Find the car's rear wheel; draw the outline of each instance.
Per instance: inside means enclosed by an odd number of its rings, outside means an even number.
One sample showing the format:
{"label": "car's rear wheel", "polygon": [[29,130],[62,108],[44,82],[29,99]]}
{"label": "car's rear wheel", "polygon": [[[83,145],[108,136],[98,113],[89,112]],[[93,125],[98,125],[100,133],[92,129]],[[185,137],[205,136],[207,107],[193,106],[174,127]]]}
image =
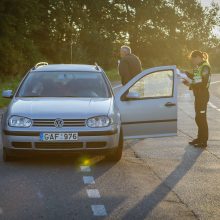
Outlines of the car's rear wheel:
{"label": "car's rear wheel", "polygon": [[13,157],[12,156],[8,154],[7,150],[3,147],[3,160],[4,162],[8,162],[13,160]]}
{"label": "car's rear wheel", "polygon": [[123,151],[124,140],[123,133],[122,129],[121,128],[120,133],[119,142],[117,147],[111,154],[107,155],[107,158],[106,158],[108,161],[117,162],[121,160]]}

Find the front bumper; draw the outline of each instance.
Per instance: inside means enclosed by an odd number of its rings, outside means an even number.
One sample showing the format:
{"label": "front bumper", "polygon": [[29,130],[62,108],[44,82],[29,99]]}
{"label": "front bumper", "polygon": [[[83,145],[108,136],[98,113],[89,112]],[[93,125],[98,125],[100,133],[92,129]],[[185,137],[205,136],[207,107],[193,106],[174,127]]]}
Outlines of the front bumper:
{"label": "front bumper", "polygon": [[98,151],[117,148],[120,134],[120,130],[118,126],[115,126],[108,129],[100,130],[70,130],[48,130],[45,129],[41,132],[78,132],[78,140],[73,142],[63,142],[58,141],[50,142],[42,142],[40,139],[40,131],[10,130],[2,130],[3,147],[8,150],[25,151],[55,151],[59,152],[66,151],[70,152],[71,151],[77,152],[84,151]]}

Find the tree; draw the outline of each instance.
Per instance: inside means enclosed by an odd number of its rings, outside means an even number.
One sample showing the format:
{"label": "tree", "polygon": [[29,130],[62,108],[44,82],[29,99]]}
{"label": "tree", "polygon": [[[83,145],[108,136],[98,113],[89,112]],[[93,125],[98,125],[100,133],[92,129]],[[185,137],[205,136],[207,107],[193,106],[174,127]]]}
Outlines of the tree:
{"label": "tree", "polygon": [[[2,0],[0,3],[0,54],[1,58],[0,65],[1,73],[2,71],[5,75],[9,74],[10,75],[17,74],[23,71],[30,66],[30,63],[34,63],[37,58],[41,56],[38,51],[38,49],[34,43],[34,40],[30,36],[32,31],[39,28],[37,25],[35,25],[38,19],[37,1],[22,0],[24,1],[14,0]],[[35,14],[29,13],[35,10]]]}
{"label": "tree", "polygon": [[71,63],[70,52],[72,46],[73,56],[73,63],[86,63],[93,64],[95,61],[105,68],[116,68],[116,63],[119,47],[123,44],[129,44],[134,52],[141,58],[144,67],[174,64],[181,65],[185,65],[186,57],[190,50],[199,49],[208,51],[218,45],[219,39],[212,33],[213,27],[220,24],[218,13],[219,7],[214,2],[210,8],[203,8],[200,3],[195,0],[188,1],[182,0],[70,0],[1,0],[0,5],[0,68],[2,73],[7,74],[14,74],[23,73],[37,62],[42,61],[47,61],[50,63]]}
{"label": "tree", "polygon": [[129,36],[129,41],[131,46],[134,50],[142,59],[145,65],[146,66],[159,65],[176,64],[181,65],[185,64],[184,59],[191,49],[196,49],[207,50],[207,49],[216,45],[216,37],[212,34],[213,27],[219,23],[218,13],[219,9],[218,5],[214,4],[209,8],[203,8],[200,3],[195,0],[190,1],[190,2],[182,0],[159,0],[153,1],[147,0],[143,1],[125,0],[116,0],[114,1],[120,4],[126,13],[126,22],[127,26],[126,30]]}

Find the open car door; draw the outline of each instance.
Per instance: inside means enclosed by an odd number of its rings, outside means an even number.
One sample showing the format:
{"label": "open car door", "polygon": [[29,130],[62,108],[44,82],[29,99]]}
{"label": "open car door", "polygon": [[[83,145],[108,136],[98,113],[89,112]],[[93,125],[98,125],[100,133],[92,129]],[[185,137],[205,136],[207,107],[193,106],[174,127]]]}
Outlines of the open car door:
{"label": "open car door", "polygon": [[145,70],[131,80],[124,86],[120,88],[115,95],[116,102],[121,114],[122,127],[123,129],[125,139],[132,138],[160,137],[165,136],[173,136],[177,134],[177,85],[176,66],[162,66]]}

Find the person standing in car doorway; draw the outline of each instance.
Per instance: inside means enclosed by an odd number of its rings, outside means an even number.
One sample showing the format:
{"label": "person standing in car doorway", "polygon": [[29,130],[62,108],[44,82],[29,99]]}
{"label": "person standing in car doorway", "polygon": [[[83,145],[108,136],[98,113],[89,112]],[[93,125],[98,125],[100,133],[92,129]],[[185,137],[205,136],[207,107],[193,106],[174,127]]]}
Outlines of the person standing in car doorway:
{"label": "person standing in car doorway", "polygon": [[121,78],[122,85],[124,85],[137,75],[142,72],[142,68],[140,59],[135,55],[131,53],[131,48],[127,46],[122,46],[120,50],[120,53],[121,59],[119,62],[118,71],[119,69],[119,74]]}
{"label": "person standing in car doorway", "polygon": [[[199,147],[203,148],[207,147],[208,135],[207,111],[207,106],[209,99],[209,90],[211,75],[211,67],[209,63],[208,55],[207,53],[196,50],[191,52],[190,57],[191,62],[193,66],[193,73],[190,73],[186,72],[187,76],[192,79],[192,83],[187,85],[193,90],[193,91],[195,98],[195,120],[198,127],[198,134],[197,138],[188,143],[191,145],[194,145],[195,147]],[[187,84],[186,81],[185,84]]]}

